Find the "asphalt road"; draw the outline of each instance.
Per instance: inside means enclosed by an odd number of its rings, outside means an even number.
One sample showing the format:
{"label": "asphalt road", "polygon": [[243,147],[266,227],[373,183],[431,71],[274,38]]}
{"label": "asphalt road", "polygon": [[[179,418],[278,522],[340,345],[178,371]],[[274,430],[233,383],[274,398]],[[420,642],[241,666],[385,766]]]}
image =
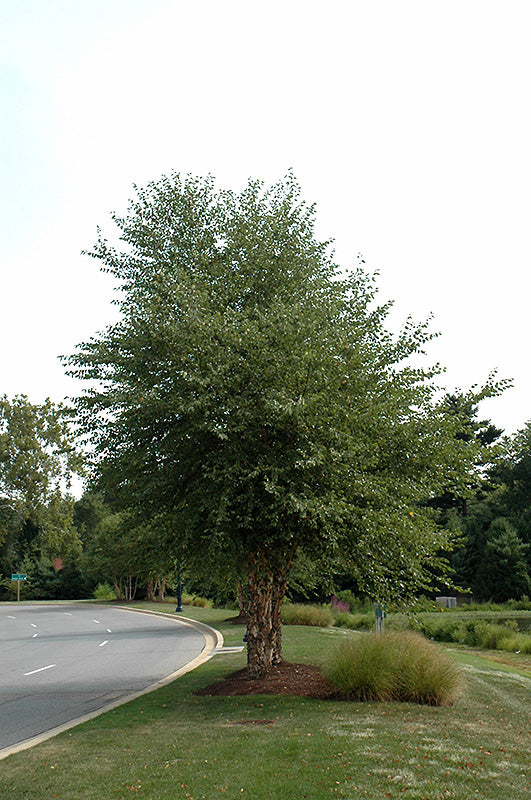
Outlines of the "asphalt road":
{"label": "asphalt road", "polygon": [[57,605],[2,605],[0,609],[0,750],[35,736],[100,708],[121,698],[142,690],[173,673],[197,657],[205,648],[205,637],[195,629],[172,619],[101,606]]}

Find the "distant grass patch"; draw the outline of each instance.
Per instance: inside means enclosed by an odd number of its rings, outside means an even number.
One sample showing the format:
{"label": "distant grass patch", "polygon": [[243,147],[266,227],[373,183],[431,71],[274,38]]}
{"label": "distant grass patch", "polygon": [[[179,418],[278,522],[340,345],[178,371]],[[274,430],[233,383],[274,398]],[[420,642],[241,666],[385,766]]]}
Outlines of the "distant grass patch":
{"label": "distant grass patch", "polygon": [[321,627],[328,627],[334,625],[334,616],[330,608],[323,606],[307,604],[295,604],[287,603],[282,606],[282,622],[287,625],[301,625]]}
{"label": "distant grass patch", "polygon": [[531,611],[531,599],[525,595],[520,599],[510,599],[504,604],[489,602],[484,602],[466,603],[447,610],[454,613],[473,612],[489,612],[487,611],[506,613],[507,611],[522,610]]}
{"label": "distant grass patch", "polygon": [[360,637],[343,642],[332,655],[325,670],[328,678],[340,692],[352,700],[405,701],[438,706],[451,704],[457,696],[462,686],[461,672],[454,661],[438,647],[418,634],[410,632],[390,633]]}
{"label": "distant grass patch", "polygon": [[340,612],[333,612],[334,616],[334,626],[341,628],[346,628],[352,630],[368,631],[374,629],[374,614],[364,613],[347,613],[339,611]]}
{"label": "distant grass patch", "polygon": [[496,620],[494,617],[490,620],[483,617],[467,618],[453,614],[419,616],[414,625],[424,636],[437,641],[462,644],[472,647],[518,653],[531,653],[531,634],[518,630],[518,625],[515,619]]}

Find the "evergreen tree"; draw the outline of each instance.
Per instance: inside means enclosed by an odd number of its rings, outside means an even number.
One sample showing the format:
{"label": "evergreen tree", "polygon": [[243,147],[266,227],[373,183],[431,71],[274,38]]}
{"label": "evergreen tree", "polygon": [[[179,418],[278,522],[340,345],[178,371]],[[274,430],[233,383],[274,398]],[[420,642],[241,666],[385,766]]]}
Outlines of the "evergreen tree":
{"label": "evergreen tree", "polygon": [[506,440],[506,449],[504,455],[493,471],[493,478],[503,485],[504,489],[500,499],[501,512],[511,523],[517,531],[521,539],[528,545],[527,556],[528,571],[531,576],[531,421],[526,426],[512,437]]}
{"label": "evergreen tree", "polygon": [[505,518],[498,518],[490,525],[487,536],[487,541],[477,570],[473,587],[474,593],[479,599],[490,600],[500,603],[512,598],[519,598],[524,594],[528,593],[531,585],[527,569],[526,554],[529,546],[523,543],[510,523]]}

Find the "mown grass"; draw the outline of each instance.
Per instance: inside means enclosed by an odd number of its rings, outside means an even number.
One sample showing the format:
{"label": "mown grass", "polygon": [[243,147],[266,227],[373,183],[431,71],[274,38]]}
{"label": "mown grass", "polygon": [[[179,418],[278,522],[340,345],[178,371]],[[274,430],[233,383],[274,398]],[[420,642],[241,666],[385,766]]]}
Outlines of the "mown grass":
{"label": "mown grass", "polygon": [[[317,701],[305,698],[261,696],[245,697],[198,697],[192,690],[204,686],[243,666],[245,654],[218,656],[174,683],[0,763],[0,800],[109,800],[136,797],[145,800],[212,800],[216,798],[262,800],[321,800],[325,798],[400,798],[434,800],[441,798],[497,800],[528,800],[530,790],[529,721],[531,717],[531,679],[460,651],[458,656],[467,676],[464,692],[454,705],[442,708],[403,703]],[[288,626],[283,631],[285,657],[291,661],[323,662],[339,641],[361,635],[346,630]],[[182,615],[210,622],[223,632],[227,646],[241,642],[243,628],[224,622],[228,612],[216,609],[186,608]]]}

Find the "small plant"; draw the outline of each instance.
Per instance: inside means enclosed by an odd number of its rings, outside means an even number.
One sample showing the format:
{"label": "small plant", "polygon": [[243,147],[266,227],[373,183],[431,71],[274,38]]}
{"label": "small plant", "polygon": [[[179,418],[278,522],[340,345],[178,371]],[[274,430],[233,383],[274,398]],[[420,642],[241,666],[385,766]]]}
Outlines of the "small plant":
{"label": "small plant", "polygon": [[361,636],[342,643],[333,654],[326,670],[327,677],[340,692],[350,700],[407,701],[431,705],[450,705],[458,695],[462,684],[461,672],[453,660],[436,646],[419,635],[411,632],[390,633],[377,635]]}
{"label": "small plant", "polygon": [[116,600],[116,594],[113,588],[110,584],[106,583],[99,583],[94,590],[93,595],[94,599],[99,600]]}
{"label": "small plant", "polygon": [[520,600],[510,600],[507,602],[507,606],[512,609],[517,610],[531,610],[531,601],[528,595],[523,595]]}
{"label": "small plant", "polygon": [[286,603],[282,607],[282,623],[290,625],[304,625],[322,627],[331,627],[334,623],[334,617],[330,609],[327,607],[315,605],[297,604]]}
{"label": "small plant", "polygon": [[212,601],[204,597],[194,595],[182,594],[182,603],[183,605],[199,607],[208,608],[212,607]]}
{"label": "small plant", "polygon": [[424,636],[438,641],[447,642],[463,642],[465,637],[469,623],[465,625],[460,619],[450,615],[443,614],[434,618],[417,618],[415,626]]}
{"label": "small plant", "polygon": [[358,613],[360,614],[373,613],[373,602],[368,598],[362,595],[357,595],[350,590],[342,590],[337,592],[335,596],[338,601],[348,604],[350,613]]}
{"label": "small plant", "polygon": [[340,599],[334,595],[331,597],[330,604],[331,609],[333,612],[350,613],[350,607],[349,603],[345,601]]}

